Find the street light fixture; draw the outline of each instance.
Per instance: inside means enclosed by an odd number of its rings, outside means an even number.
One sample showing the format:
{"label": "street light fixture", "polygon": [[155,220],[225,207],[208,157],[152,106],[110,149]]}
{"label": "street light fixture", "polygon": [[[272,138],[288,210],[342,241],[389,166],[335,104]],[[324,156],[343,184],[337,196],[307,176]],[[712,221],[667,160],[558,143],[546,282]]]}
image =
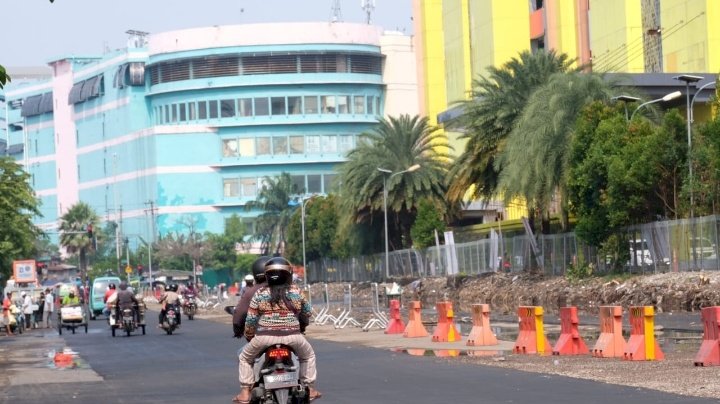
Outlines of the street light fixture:
{"label": "street light fixture", "polygon": [[693,174],[691,153],[692,149],[692,109],[690,97],[690,84],[696,85],[697,82],[705,78],[701,76],[685,75],[674,76],[673,79],[684,82],[686,86],[686,114],[687,128],[688,150],[688,158],[687,156],[689,171],[690,197],[690,218],[694,218],[694,204],[693,181]]}
{"label": "street light fixture", "polygon": [[[383,175],[383,199],[384,221],[385,245],[385,256],[386,274],[386,278],[390,278],[389,257],[388,226],[387,207],[387,182],[388,176]],[[390,174],[389,178],[405,173],[412,172],[417,170],[421,168],[420,164],[414,164],[406,169],[395,173],[388,169],[377,167],[377,170],[385,174]]]}
{"label": "street light fixture", "polygon": [[663,102],[667,102],[675,99],[681,96],[683,94],[679,91],[675,91],[666,95],[661,98],[656,99],[643,103],[636,108],[630,116],[631,121],[635,114],[636,113],[642,108],[646,106],[654,103]]}
{"label": "street light fixture", "polygon": [[612,97],[611,100],[624,102],[623,103],[625,112],[626,120],[627,121],[629,121],[629,118],[627,104],[631,102],[635,102],[640,101],[640,98],[632,96],[626,95],[620,95],[618,96]]}

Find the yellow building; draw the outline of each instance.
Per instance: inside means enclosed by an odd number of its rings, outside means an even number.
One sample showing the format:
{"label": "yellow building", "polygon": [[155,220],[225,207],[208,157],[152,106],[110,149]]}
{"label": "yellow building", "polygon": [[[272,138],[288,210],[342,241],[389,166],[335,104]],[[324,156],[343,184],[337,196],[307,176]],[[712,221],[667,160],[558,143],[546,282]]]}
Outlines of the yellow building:
{"label": "yellow building", "polygon": [[[488,67],[501,65],[525,50],[551,49],[567,55],[588,70],[623,73],[707,73],[717,74],[720,70],[720,13],[720,0],[413,0],[413,16],[415,24],[415,42],[418,65],[418,84],[423,114],[427,114],[433,124],[438,123],[438,116],[452,117],[456,102],[468,99],[473,80],[486,73]],[[503,208],[504,219],[515,219],[527,214],[523,204],[514,203]],[[448,133],[449,140],[459,155],[465,145],[457,141],[457,134]],[[697,103],[695,118],[705,116],[708,108]],[[488,220],[491,212],[485,212]]]}

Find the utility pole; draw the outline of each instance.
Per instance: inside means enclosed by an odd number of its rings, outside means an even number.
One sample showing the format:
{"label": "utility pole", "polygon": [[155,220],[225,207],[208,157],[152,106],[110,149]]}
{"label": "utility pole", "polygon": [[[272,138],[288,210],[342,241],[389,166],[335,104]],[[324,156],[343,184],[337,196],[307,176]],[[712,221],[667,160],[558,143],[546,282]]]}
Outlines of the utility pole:
{"label": "utility pole", "polygon": [[149,212],[151,217],[150,223],[150,233],[148,253],[149,279],[151,283],[153,282],[152,267],[152,252],[155,240],[155,233],[156,235],[155,226],[155,213],[157,209],[154,206],[154,201],[148,200],[145,204],[151,207],[145,211]]}
{"label": "utility pole", "polygon": [[118,213],[118,222],[116,228],[116,245],[117,251],[116,251],[118,266],[118,275],[122,276],[121,253],[121,241],[123,240],[122,223],[122,205],[120,205]]}

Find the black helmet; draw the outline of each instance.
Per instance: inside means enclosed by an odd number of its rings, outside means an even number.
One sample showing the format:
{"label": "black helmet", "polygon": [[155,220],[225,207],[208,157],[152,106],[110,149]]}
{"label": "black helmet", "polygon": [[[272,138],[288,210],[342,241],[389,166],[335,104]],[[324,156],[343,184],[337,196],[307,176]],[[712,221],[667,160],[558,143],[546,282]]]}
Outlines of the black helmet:
{"label": "black helmet", "polygon": [[169,286],[169,290],[173,292],[177,292],[178,288],[178,285],[176,284],[172,284]]}
{"label": "black helmet", "polygon": [[108,286],[109,289],[116,289],[116,285],[114,283],[110,283]]}
{"label": "black helmet", "polygon": [[281,285],[290,284],[292,280],[292,273],[291,264],[284,257],[272,257],[265,264],[265,274],[268,284],[273,285]]}
{"label": "black helmet", "polygon": [[255,279],[256,283],[262,283],[266,281],[265,274],[265,266],[266,262],[271,258],[267,256],[262,256],[256,259],[252,265],[252,274]]}

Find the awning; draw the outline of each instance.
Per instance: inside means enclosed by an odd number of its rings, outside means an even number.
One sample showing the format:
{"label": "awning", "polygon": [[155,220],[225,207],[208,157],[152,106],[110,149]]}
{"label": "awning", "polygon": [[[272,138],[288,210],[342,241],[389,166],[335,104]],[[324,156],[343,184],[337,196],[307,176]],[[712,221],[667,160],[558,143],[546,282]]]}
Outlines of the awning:
{"label": "awning", "polygon": [[26,98],[23,102],[21,112],[21,116],[25,117],[37,115],[39,114],[39,107],[42,99],[42,95],[31,96]]}

